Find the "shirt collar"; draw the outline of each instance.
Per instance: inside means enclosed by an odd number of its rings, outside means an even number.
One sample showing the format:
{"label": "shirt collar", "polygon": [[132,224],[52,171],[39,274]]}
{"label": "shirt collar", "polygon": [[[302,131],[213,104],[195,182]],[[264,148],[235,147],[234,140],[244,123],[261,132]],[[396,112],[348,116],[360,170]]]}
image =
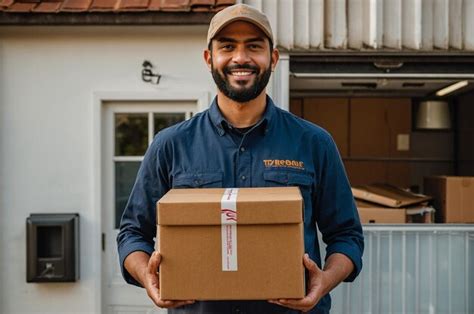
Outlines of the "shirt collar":
{"label": "shirt collar", "polygon": [[[209,115],[212,122],[216,128],[217,131],[220,136],[223,136],[227,130],[226,125],[231,125],[223,116],[218,106],[217,101],[217,95],[213,100],[211,105],[209,109]],[[257,123],[261,126],[264,131],[263,133],[266,134],[271,124],[272,119],[275,114],[276,109],[274,104],[271,98],[266,94],[266,108],[261,120]]]}

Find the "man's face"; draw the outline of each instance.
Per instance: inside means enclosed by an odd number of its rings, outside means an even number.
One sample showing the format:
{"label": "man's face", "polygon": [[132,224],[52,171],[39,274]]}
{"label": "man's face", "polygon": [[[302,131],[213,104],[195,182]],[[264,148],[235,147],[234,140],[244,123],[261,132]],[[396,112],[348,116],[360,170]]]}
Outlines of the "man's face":
{"label": "man's face", "polygon": [[272,71],[278,59],[278,51],[270,47],[269,40],[261,30],[253,24],[242,21],[238,21],[230,24],[221,30],[214,38],[211,45],[212,52],[207,50],[205,53],[205,58],[211,70],[215,82],[219,89],[224,95],[233,100],[241,103],[250,101],[262,93],[268,83]]}

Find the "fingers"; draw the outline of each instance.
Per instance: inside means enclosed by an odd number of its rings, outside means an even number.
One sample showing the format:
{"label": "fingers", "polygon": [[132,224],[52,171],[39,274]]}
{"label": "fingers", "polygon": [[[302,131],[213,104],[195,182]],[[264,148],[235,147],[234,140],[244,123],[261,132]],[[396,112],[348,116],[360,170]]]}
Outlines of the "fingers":
{"label": "fingers", "polygon": [[147,279],[146,290],[148,295],[157,306],[161,308],[174,308],[182,306],[191,304],[195,302],[194,300],[186,300],[182,301],[166,300],[161,299],[159,288],[159,275],[158,270],[162,259],[161,255],[158,251],[154,251],[150,257],[147,268]]}
{"label": "fingers", "polygon": [[159,276],[157,272],[159,266],[161,262],[161,255],[156,251],[152,253],[148,262],[146,274],[146,281],[145,286],[147,293],[149,297],[157,306],[162,307],[165,305],[161,299],[159,288]]}
{"label": "fingers", "polygon": [[276,304],[285,307],[305,312],[310,311],[316,304],[313,299],[309,298],[309,296],[306,297],[301,299],[288,299],[268,300],[269,304],[270,303]]}
{"label": "fingers", "polygon": [[314,286],[310,287],[307,294],[304,299],[311,303],[314,303],[313,306],[317,303],[317,301],[319,298],[319,294],[317,286]]}
{"label": "fingers", "polygon": [[169,300],[161,300],[160,298],[160,300],[156,305],[162,308],[173,308],[180,307],[186,305],[192,304],[196,301],[192,300],[179,301]]}
{"label": "fingers", "polygon": [[[147,293],[148,297],[158,306],[162,308],[163,304],[160,296],[159,287],[157,283],[158,281],[153,278],[151,279],[146,278],[148,283],[145,286]],[[147,274],[147,278],[152,276],[159,277],[155,274],[151,275],[152,274]]]}
{"label": "fingers", "polygon": [[[300,299],[281,299],[269,300],[268,302],[293,309],[305,312],[310,311],[317,303],[319,298],[318,295],[318,289],[317,284],[310,284],[309,289],[307,294],[304,298]],[[310,278],[310,282],[312,282],[319,277],[318,274],[321,270],[314,261],[310,258],[308,254],[304,254],[303,261],[304,266],[309,272]]]}

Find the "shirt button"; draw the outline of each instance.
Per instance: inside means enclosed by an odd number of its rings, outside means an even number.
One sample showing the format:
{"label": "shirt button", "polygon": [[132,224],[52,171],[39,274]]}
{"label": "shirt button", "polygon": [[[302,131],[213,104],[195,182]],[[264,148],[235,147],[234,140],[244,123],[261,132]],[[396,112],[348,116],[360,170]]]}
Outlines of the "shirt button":
{"label": "shirt button", "polygon": [[246,180],[246,176],[244,175],[242,176],[241,177],[242,180]]}
{"label": "shirt button", "polygon": [[240,149],[241,152],[244,152],[245,150],[244,146],[243,148],[242,146]]}

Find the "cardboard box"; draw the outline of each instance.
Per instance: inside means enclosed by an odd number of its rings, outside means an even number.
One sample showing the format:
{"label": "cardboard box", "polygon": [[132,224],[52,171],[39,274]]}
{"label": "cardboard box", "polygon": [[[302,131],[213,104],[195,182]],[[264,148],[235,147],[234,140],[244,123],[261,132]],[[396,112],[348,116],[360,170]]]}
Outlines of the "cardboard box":
{"label": "cardboard box", "polygon": [[352,187],[352,190],[354,197],[362,200],[371,202],[386,206],[395,208],[399,208],[422,203],[432,199],[431,197],[425,195],[412,193],[396,187],[386,184],[373,184],[356,187]]}
{"label": "cardboard box", "polygon": [[474,177],[439,176],[424,177],[424,193],[430,195],[434,198],[433,204],[437,211],[436,220],[438,222],[453,223],[474,223]]}
{"label": "cardboard box", "polygon": [[417,205],[405,208],[393,208],[385,207],[375,204],[358,200],[356,200],[356,205],[358,210],[361,223],[366,224],[372,223],[381,224],[392,224],[415,223],[432,223],[434,210],[431,206],[423,205]]}
{"label": "cardboard box", "polygon": [[405,209],[395,208],[397,209],[391,208],[383,207],[379,205],[361,201],[357,199],[356,204],[358,210],[361,223],[364,224],[374,223],[381,224],[401,224],[406,223],[407,214]]}
{"label": "cardboard box", "polygon": [[173,300],[262,300],[280,298],[302,298],[305,294],[303,257],[304,251],[303,218],[303,201],[298,187],[283,187],[279,188],[200,189],[178,189],[169,191],[157,204],[158,226],[157,243],[163,259],[160,268],[160,286],[162,298]]}

